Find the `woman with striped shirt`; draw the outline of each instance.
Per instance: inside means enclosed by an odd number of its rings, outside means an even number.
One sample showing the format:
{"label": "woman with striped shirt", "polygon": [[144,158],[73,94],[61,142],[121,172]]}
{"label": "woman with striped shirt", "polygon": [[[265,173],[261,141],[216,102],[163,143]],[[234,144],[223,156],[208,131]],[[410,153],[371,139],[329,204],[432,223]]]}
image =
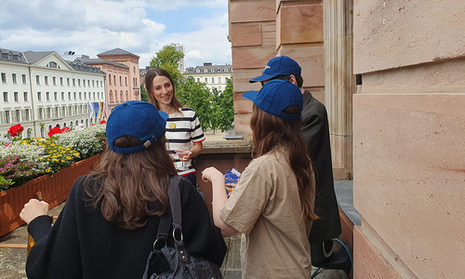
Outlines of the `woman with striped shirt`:
{"label": "woman with striped shirt", "polygon": [[192,159],[200,154],[203,149],[203,142],[205,139],[199,120],[194,110],[183,106],[176,97],[173,81],[169,73],[159,67],[148,71],[145,78],[145,85],[150,102],[154,104],[158,109],[168,114],[169,118],[167,119],[165,136],[167,140],[167,149],[174,161],[175,166],[179,175],[185,177],[196,187],[196,179],[195,170],[192,165]]}

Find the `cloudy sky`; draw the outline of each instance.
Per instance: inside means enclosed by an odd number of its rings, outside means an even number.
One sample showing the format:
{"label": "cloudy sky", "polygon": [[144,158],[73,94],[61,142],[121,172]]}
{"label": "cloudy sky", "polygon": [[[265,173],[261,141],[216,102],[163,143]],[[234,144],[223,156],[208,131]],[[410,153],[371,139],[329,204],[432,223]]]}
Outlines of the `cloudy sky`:
{"label": "cloudy sky", "polygon": [[185,61],[187,67],[200,65],[204,62],[219,64],[231,63],[231,46],[227,39],[228,31],[227,0],[2,0],[0,11],[0,48],[21,51],[55,51],[66,59],[71,60],[78,56],[71,57],[63,54],[67,51],[73,51],[78,55],[84,54],[94,58],[99,53],[115,48],[121,48],[140,56],[140,68],[147,66],[156,52],[169,43],[179,43],[184,45]]}

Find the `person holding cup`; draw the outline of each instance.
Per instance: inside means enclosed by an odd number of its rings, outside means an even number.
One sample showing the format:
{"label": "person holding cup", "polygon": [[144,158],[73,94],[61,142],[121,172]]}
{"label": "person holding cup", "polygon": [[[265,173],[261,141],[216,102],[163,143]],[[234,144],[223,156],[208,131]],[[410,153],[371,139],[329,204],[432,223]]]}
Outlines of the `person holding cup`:
{"label": "person holding cup", "polygon": [[184,107],[176,97],[174,85],[172,78],[168,72],[160,68],[155,68],[148,71],[145,78],[145,85],[150,102],[156,106],[160,110],[170,115],[166,123],[166,131],[165,136],[167,140],[167,149],[173,160],[179,176],[182,176],[187,179],[195,186],[197,185],[196,180],[196,171],[192,164],[192,159],[199,155],[203,150],[203,143],[205,137],[201,127],[200,122],[194,110],[188,107]]}

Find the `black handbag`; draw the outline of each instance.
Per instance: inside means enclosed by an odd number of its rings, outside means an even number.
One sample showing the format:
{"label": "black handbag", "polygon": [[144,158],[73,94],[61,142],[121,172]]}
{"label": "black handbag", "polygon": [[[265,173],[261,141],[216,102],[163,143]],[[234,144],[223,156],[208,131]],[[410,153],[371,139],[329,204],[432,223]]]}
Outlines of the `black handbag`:
{"label": "black handbag", "polygon": [[[166,212],[161,218],[158,228],[156,240],[153,244],[153,248],[148,257],[145,270],[143,275],[143,279],[213,279],[221,279],[222,275],[218,266],[214,263],[202,258],[194,257],[188,254],[185,248],[183,240],[181,202],[179,184],[181,177],[175,176],[170,179],[169,196],[171,212]],[[174,247],[167,246],[171,220],[173,228],[171,236],[174,241]]]}

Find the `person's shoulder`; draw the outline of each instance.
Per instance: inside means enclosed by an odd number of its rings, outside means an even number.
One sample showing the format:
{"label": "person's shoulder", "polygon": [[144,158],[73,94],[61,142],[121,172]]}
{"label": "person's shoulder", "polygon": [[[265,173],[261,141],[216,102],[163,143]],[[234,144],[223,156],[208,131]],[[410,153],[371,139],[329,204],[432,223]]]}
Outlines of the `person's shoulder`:
{"label": "person's shoulder", "polygon": [[181,110],[182,114],[186,117],[195,117],[196,115],[196,113],[192,108],[188,107],[182,107]]}
{"label": "person's shoulder", "polygon": [[303,110],[302,112],[303,114],[308,113],[321,115],[325,115],[327,114],[325,105],[312,95],[309,91],[305,91],[304,96],[303,94],[304,102]]}

